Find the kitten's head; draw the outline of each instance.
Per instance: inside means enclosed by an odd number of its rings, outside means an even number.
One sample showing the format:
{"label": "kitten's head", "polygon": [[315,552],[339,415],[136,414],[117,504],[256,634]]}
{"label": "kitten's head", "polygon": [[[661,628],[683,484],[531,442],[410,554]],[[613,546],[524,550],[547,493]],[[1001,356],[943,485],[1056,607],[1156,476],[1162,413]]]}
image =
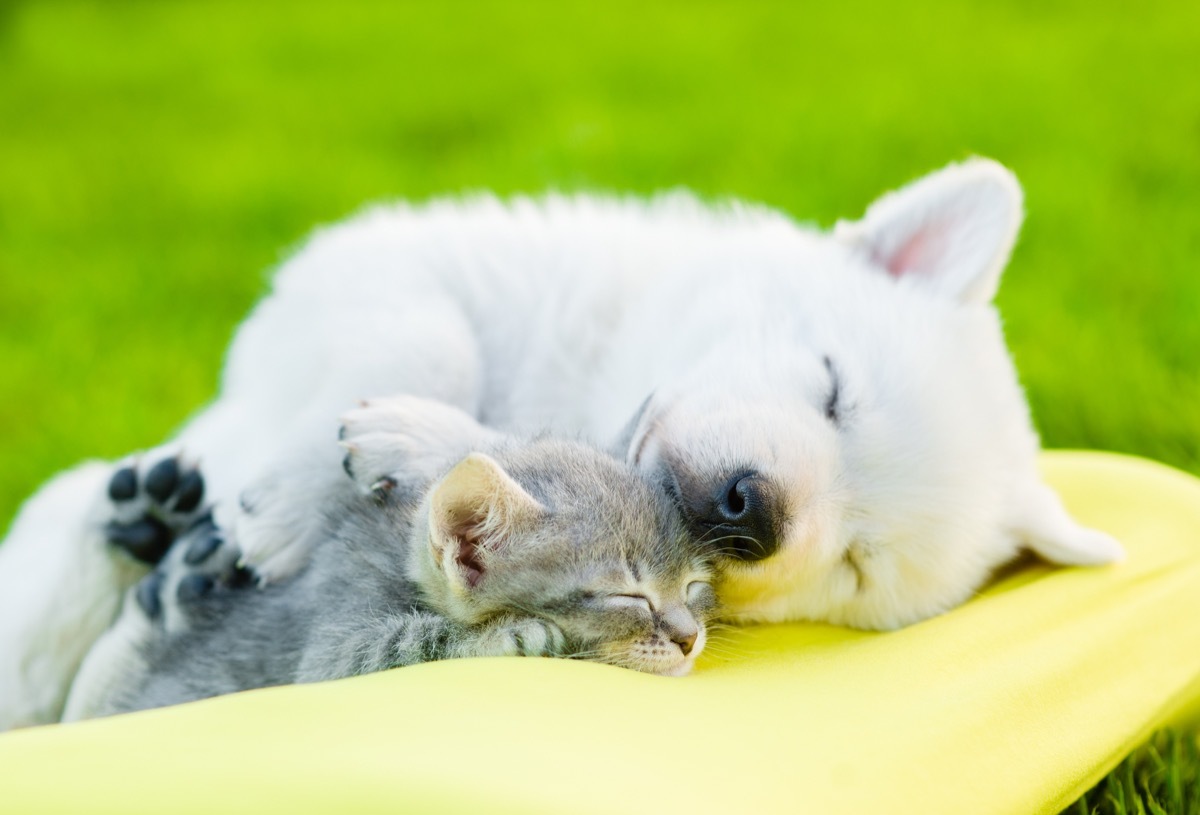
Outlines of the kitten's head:
{"label": "kitten's head", "polygon": [[688,539],[669,501],[638,476],[601,452],[580,444],[544,440],[467,456],[430,490],[423,507],[427,545],[418,552],[416,577],[431,601],[449,616],[468,624],[508,613],[529,614],[555,623],[565,634],[571,655],[658,674],[681,675],[689,671],[706,642],[706,625],[716,608],[709,557]]}

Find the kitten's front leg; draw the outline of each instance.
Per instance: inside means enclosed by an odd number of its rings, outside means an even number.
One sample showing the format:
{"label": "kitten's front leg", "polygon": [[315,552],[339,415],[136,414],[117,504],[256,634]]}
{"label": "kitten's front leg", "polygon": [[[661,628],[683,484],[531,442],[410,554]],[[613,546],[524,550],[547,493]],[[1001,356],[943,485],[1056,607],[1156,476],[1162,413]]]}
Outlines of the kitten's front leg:
{"label": "kitten's front leg", "polygon": [[566,642],[563,632],[554,623],[531,617],[503,617],[495,621],[467,629],[467,634],[454,645],[454,656],[463,657],[515,656],[559,656],[565,654]]}
{"label": "kitten's front leg", "polygon": [[320,681],[364,674],[451,657],[456,643],[466,636],[465,628],[437,614],[418,611],[410,611],[346,623],[336,622],[340,615],[330,614],[326,623],[315,631],[298,666],[296,682]]}
{"label": "kitten's front leg", "polygon": [[451,658],[501,656],[555,656],[565,653],[566,642],[561,630],[552,623],[533,618],[507,617],[477,626],[465,626],[434,613],[414,611],[380,617],[350,633],[326,629],[315,637],[298,670],[297,682],[318,681],[376,672],[392,668]]}

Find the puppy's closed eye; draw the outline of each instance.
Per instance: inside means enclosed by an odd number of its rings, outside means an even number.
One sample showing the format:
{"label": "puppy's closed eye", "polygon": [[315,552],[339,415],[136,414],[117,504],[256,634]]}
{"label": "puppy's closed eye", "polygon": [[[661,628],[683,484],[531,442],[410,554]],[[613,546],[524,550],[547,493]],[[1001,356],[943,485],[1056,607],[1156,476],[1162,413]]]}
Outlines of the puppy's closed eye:
{"label": "puppy's closed eye", "polygon": [[829,356],[824,356],[823,362],[830,378],[830,388],[824,406],[824,413],[827,419],[836,426],[840,425],[841,382],[836,369]]}

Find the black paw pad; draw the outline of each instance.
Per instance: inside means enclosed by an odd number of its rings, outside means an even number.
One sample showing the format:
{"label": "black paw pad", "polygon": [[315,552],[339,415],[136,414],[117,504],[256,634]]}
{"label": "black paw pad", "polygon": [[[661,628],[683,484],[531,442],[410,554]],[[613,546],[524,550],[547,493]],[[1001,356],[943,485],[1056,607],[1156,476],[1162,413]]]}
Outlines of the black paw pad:
{"label": "black paw pad", "polygon": [[199,537],[188,545],[183,557],[184,563],[191,566],[199,565],[215,553],[223,543],[223,539],[218,533]]}
{"label": "black paw pad", "polygon": [[191,512],[198,507],[204,495],[205,484],[203,478],[198,471],[193,470],[187,473],[179,480],[176,491],[176,499],[172,511],[187,513]]}
{"label": "black paw pad", "polygon": [[167,458],[153,466],[146,475],[144,488],[149,495],[160,503],[164,503],[176,489],[179,481],[179,470],[177,461],[173,458]]}
{"label": "black paw pad", "polygon": [[110,480],[108,487],[108,496],[115,502],[132,500],[137,494],[137,474],[135,469],[131,467],[125,467],[116,471]]}
{"label": "black paw pad", "polygon": [[249,587],[257,583],[257,574],[250,567],[238,565],[231,571],[225,579],[224,585],[229,588],[234,589]]}
{"label": "black paw pad", "polygon": [[208,575],[198,574],[190,574],[181,579],[177,588],[177,600],[182,604],[194,602],[211,593],[215,585],[214,579]]}
{"label": "black paw pad", "polygon": [[147,516],[138,521],[128,524],[110,523],[105,528],[106,537],[109,542],[122,548],[137,560],[151,564],[156,564],[161,560],[173,541],[172,531],[159,519]]}
{"label": "black paw pad", "polygon": [[189,533],[196,532],[203,527],[211,528],[215,530],[216,526],[212,509],[210,509],[190,523],[183,533]]}
{"label": "black paw pad", "polygon": [[161,587],[163,580],[162,572],[155,571],[143,578],[137,586],[135,596],[139,605],[148,617],[154,619],[160,616],[162,612],[162,606],[160,596]]}

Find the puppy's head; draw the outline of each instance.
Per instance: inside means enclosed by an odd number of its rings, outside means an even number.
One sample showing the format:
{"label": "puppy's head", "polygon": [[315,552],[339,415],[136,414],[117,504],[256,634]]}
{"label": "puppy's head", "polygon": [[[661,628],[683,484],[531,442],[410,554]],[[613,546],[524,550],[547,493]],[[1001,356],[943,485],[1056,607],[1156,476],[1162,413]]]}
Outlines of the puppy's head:
{"label": "puppy's head", "polygon": [[764,264],[743,266],[723,284],[696,283],[692,301],[678,303],[679,334],[704,337],[684,372],[663,380],[621,440],[630,463],[660,482],[687,518],[692,534],[721,555],[726,563],[723,602],[732,613],[750,619],[813,619],[870,628],[893,628],[939,613],[965,600],[997,568],[1025,546],[1057,563],[1092,564],[1119,559],[1122,550],[1110,537],[1075,525],[1034,471],[1037,443],[991,302],[1022,218],[1020,188],[1007,169],[978,159],[934,174],[874,203],[860,222],[839,224],[833,236],[799,254],[804,268],[764,268],[778,261],[763,254]]}

